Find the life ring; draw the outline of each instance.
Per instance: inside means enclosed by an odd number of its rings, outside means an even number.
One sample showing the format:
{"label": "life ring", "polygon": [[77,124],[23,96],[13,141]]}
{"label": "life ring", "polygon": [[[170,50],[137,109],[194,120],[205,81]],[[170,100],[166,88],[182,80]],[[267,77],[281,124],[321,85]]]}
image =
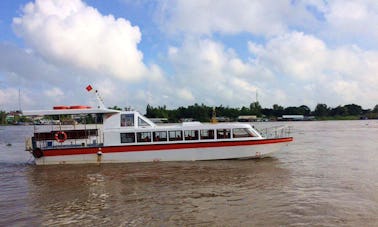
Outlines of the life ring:
{"label": "life ring", "polygon": [[53,109],[55,110],[59,110],[68,109],[71,107],[67,106],[54,106]]}
{"label": "life ring", "polygon": [[76,106],[70,106],[69,109],[91,109],[91,107],[89,106],[78,105]]}
{"label": "life ring", "polygon": [[43,155],[43,151],[39,148],[37,148],[33,150],[32,153],[35,158],[41,158]]}
{"label": "life ring", "polygon": [[54,138],[55,136],[55,140],[60,143],[63,143],[67,138],[67,134],[65,132],[61,131],[57,132],[56,131]]}

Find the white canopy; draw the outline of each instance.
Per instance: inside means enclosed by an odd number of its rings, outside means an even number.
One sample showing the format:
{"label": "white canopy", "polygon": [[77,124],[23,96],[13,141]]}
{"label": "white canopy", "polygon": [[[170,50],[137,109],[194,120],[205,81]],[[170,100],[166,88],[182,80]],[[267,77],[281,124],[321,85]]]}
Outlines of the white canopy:
{"label": "white canopy", "polygon": [[100,113],[107,114],[113,114],[118,113],[121,111],[110,109],[61,109],[57,110],[39,110],[23,111],[23,115],[28,116],[34,116],[53,115],[67,115],[86,114],[102,114]]}

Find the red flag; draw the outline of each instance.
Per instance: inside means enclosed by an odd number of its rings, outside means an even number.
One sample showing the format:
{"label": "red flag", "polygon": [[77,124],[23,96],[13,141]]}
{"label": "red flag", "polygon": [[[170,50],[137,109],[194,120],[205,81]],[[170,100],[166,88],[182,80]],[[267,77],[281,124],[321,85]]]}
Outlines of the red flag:
{"label": "red flag", "polygon": [[91,85],[88,85],[86,88],[87,91],[89,92],[93,89]]}

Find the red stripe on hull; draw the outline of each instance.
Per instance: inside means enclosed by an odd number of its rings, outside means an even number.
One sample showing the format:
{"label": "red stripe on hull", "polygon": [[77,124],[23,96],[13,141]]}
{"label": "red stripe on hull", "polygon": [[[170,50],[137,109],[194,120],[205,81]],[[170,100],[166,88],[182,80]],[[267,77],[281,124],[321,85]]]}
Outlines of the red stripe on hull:
{"label": "red stripe on hull", "polygon": [[245,146],[258,145],[279,143],[290,142],[294,140],[291,136],[287,138],[271,139],[256,140],[240,141],[226,141],[204,142],[185,143],[167,144],[149,144],[137,145],[117,146],[95,147],[70,148],[60,149],[51,149],[43,151],[44,156],[60,156],[67,155],[90,154],[96,154],[99,150],[103,153],[126,152],[154,151],[163,150],[182,149],[197,148],[201,148],[239,146]]}

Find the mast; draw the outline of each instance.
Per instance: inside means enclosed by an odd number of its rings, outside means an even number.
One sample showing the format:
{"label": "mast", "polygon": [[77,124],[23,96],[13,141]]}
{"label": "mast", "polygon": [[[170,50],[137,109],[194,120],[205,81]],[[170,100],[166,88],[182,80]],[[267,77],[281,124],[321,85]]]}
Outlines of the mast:
{"label": "mast", "polygon": [[18,110],[21,112],[22,111],[21,106],[21,92],[19,87],[18,100]]}
{"label": "mast", "polygon": [[213,109],[212,114],[211,123],[217,123],[218,122],[216,118],[216,109],[214,106]]}
{"label": "mast", "polygon": [[[102,96],[100,94],[97,89],[95,90],[94,91],[96,98],[98,106],[97,105],[98,109],[106,109]],[[92,92],[93,91],[93,87],[90,85],[89,84],[86,88],[86,89],[88,92]]]}
{"label": "mast", "polygon": [[99,90],[95,90],[96,97],[98,104],[98,108],[101,109],[106,109],[105,105],[104,104],[103,98],[102,97],[98,91]]}

